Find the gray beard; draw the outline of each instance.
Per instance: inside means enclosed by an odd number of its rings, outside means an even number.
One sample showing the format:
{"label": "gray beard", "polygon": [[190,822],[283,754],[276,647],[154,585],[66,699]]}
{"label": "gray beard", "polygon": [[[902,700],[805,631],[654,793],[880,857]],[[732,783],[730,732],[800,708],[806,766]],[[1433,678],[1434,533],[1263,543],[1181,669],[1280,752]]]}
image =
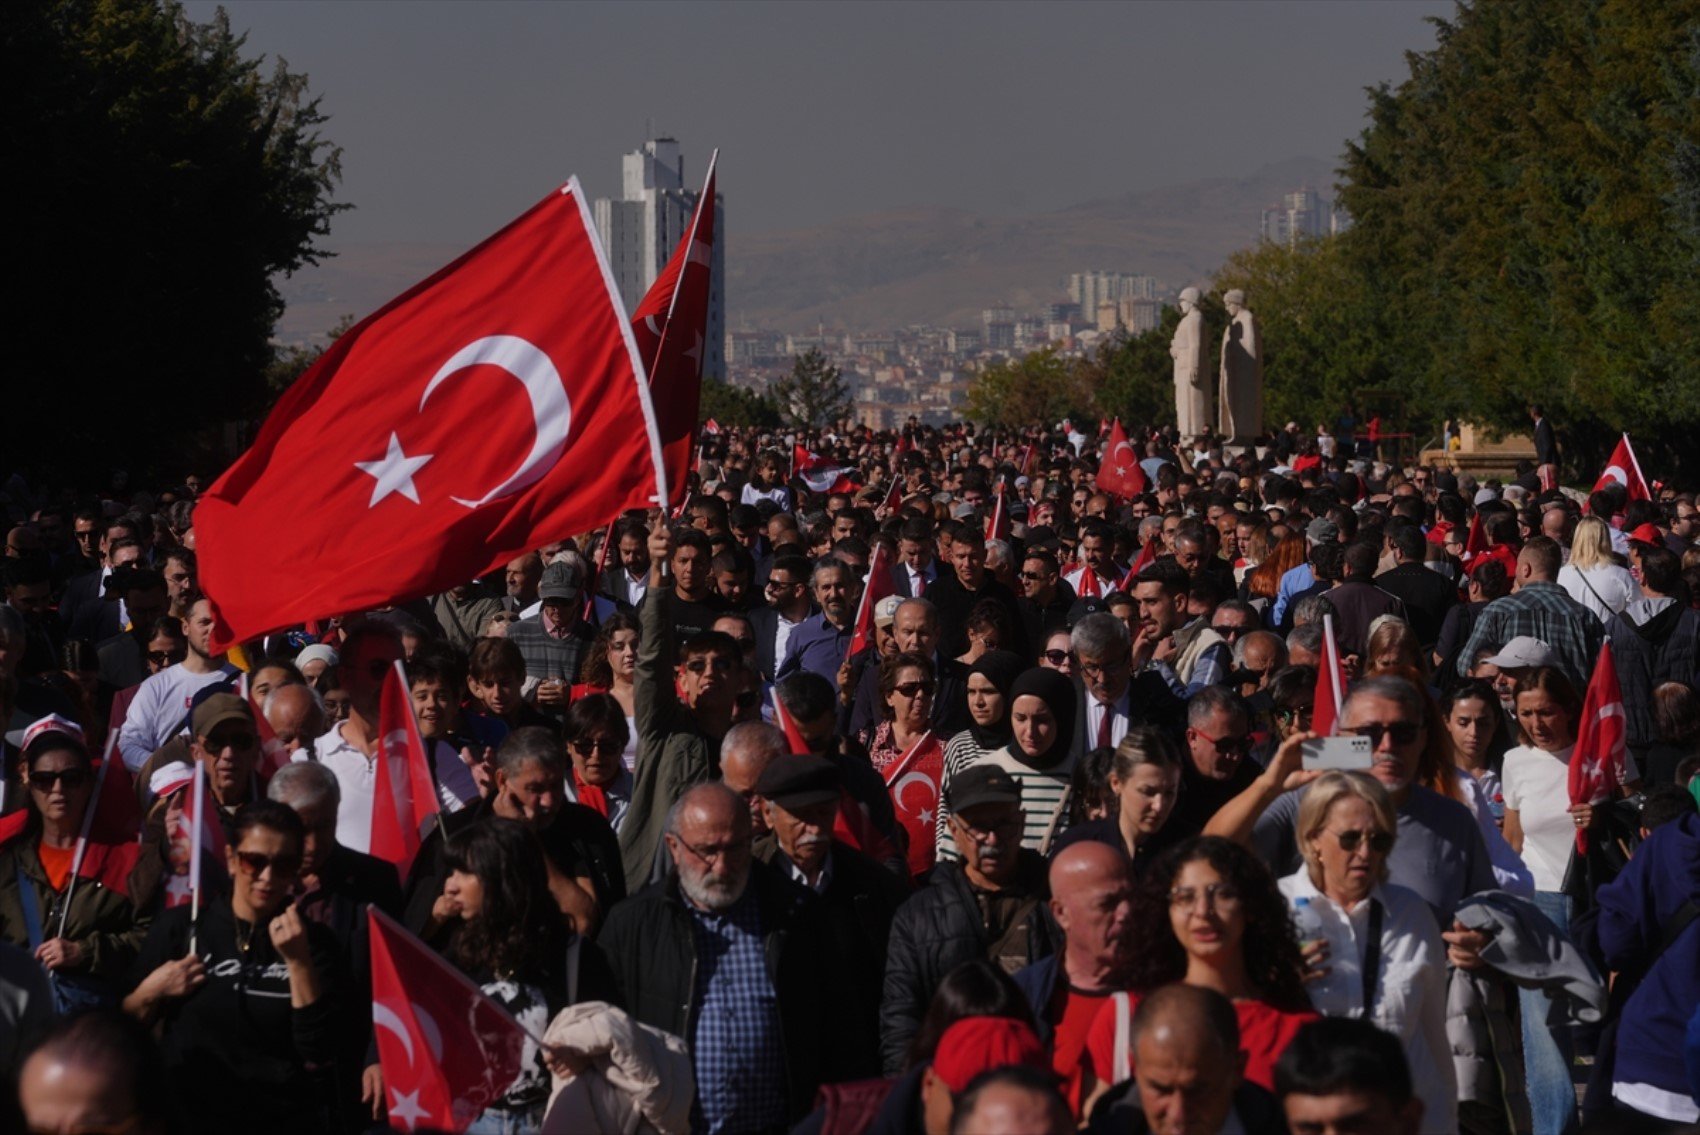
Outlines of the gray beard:
{"label": "gray beard", "polygon": [[721,913],[735,905],[742,897],[747,887],[750,873],[747,869],[739,875],[731,886],[707,885],[703,878],[693,879],[683,872],[679,873],[679,883],[682,892],[693,905],[710,912]]}

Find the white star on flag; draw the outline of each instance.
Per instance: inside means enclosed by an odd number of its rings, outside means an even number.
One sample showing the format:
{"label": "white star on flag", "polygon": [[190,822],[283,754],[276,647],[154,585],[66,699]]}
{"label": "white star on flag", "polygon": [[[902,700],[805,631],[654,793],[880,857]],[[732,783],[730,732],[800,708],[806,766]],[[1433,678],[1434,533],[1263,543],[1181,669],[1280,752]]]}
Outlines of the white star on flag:
{"label": "white star on flag", "polygon": [[354,463],[358,469],[376,479],[369,505],[373,507],[390,494],[398,493],[417,505],[420,501],[412,477],[434,456],[429,453],[411,458],[404,453],[396,433],[391,432],[386,454],[382,459]]}
{"label": "white star on flag", "polygon": [[392,1101],[388,1110],[389,1120],[403,1122],[407,1131],[414,1131],[421,1120],[429,1119],[429,1113],[419,1105],[419,1092],[401,1093],[392,1090]]}

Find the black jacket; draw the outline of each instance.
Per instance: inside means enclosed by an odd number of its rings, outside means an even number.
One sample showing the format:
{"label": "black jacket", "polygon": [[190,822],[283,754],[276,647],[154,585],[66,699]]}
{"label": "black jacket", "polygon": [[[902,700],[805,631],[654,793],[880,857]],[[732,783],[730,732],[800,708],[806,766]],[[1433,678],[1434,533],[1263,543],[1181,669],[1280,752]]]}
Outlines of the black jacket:
{"label": "black jacket", "polygon": [[1455,583],[1423,564],[1404,563],[1374,578],[1375,586],[1403,601],[1408,619],[1422,646],[1432,650],[1439,640],[1441,627],[1448,610],[1459,601]]}
{"label": "black jacket", "polygon": [[978,591],[970,591],[963,587],[954,573],[942,571],[937,583],[928,588],[926,598],[933,602],[939,613],[940,639],[937,650],[941,656],[954,658],[966,652],[968,646],[966,622],[975,605],[984,600],[996,601],[1005,609],[1013,633],[1018,641],[1001,644],[1002,648],[1026,656],[1029,652],[1026,641],[1025,624],[1013,593],[987,572]]}
{"label": "black jacket", "polygon": [[[958,965],[977,958],[988,958],[996,943],[989,941],[980,907],[961,862],[940,863],[929,877],[928,885],[899,907],[890,935],[880,1011],[881,1052],[886,1075],[895,1075],[905,1067],[907,1051],[941,979]],[[1022,941],[1022,964],[1038,960],[1053,953],[1053,940],[1046,908],[1048,890],[1045,861],[1035,852],[1022,849],[1019,883],[1031,904],[1013,926],[1009,940]]]}
{"label": "black jacket", "polygon": [[[834,983],[841,990],[845,1013],[825,1039],[834,1051],[834,1064],[843,1078],[875,1077],[880,1073],[878,1012],[891,924],[897,909],[910,895],[904,883],[867,856],[836,840],[832,844],[829,881],[825,890],[818,893],[829,944],[835,955],[831,968]],[[789,860],[770,834],[757,842],[756,856],[789,878]]]}
{"label": "black jacket", "polygon": [[[943,743],[968,726],[970,719],[967,706],[967,679],[969,667],[950,656],[935,652],[934,659],[936,687],[932,705],[931,722],[935,736]],[[861,672],[850,717],[849,728],[851,735],[859,735],[865,730],[872,730],[882,719],[879,691],[879,665],[870,659]]]}
{"label": "black jacket", "polygon": [[[1162,730],[1179,739],[1185,727],[1186,702],[1175,694],[1161,675],[1150,669],[1133,674],[1130,680],[1131,724],[1148,726]],[[1074,680],[1075,692],[1075,723],[1070,743],[1073,759],[1078,763],[1092,747],[1086,726],[1088,694],[1082,681],[1077,676]]]}
{"label": "black jacket", "polygon": [[[838,1077],[823,1044],[837,1008],[819,902],[813,894],[762,863],[752,862],[749,886],[760,906],[766,946],[767,973],[778,997],[790,1116],[793,1122],[809,1112],[819,1082]],[[597,944],[613,971],[619,1000],[634,1019],[690,1041],[696,1008],[695,985],[697,961],[690,917],[674,878],[650,884],[611,911]]]}
{"label": "black jacket", "polygon": [[1653,692],[1663,683],[1676,682],[1693,688],[1697,683],[1697,654],[1700,650],[1700,614],[1679,601],[1663,608],[1644,623],[1635,623],[1626,613],[1610,617],[1605,627],[1613,649],[1627,723],[1627,743],[1636,750],[1644,750],[1660,739],[1653,715]]}

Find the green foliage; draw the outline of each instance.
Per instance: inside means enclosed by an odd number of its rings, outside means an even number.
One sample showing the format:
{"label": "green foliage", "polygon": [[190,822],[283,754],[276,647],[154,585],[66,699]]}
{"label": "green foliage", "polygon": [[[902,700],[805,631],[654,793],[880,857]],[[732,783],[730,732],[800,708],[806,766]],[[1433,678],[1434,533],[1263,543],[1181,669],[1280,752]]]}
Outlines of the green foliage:
{"label": "green foliage", "polygon": [[702,384],[699,421],[715,420],[721,426],[741,426],[775,428],[782,424],[782,415],[772,398],[744,387],[737,386],[712,378],[705,378]]}
{"label": "green foliage", "polygon": [[[1500,0],[1460,7],[1431,52],[1411,56],[1411,78],[1370,92],[1370,125],[1345,154],[1341,200],[1356,222],[1331,251],[1308,254],[1291,302],[1268,291],[1250,301],[1261,317],[1275,304],[1304,310],[1307,296],[1335,296],[1370,338],[1346,343],[1317,372],[1323,383],[1348,381],[1354,371],[1407,391],[1438,415],[1458,414],[1500,428],[1526,429],[1525,404],[1539,400],[1557,422],[1574,472],[1591,474],[1620,429],[1633,434],[1645,466],[1695,469],[1700,462],[1691,440],[1700,424],[1700,361],[1693,330],[1700,325],[1700,293],[1692,283],[1700,246],[1700,11],[1692,0],[1650,5],[1633,0]],[[1290,350],[1272,325],[1265,336],[1274,350]]]}
{"label": "green foliage", "polygon": [[806,429],[826,427],[851,414],[849,390],[838,367],[830,363],[817,348],[812,348],[795,359],[791,375],[774,383],[768,395],[786,420],[787,425]]}
{"label": "green foliage", "polygon": [[357,321],[353,315],[344,314],[334,326],[320,336],[322,343],[316,342],[310,345],[273,345],[271,357],[265,368],[264,380],[268,398],[274,401],[279,396],[314,364],[329,346],[354,326]]}
{"label": "green foliage", "polygon": [[1060,357],[1054,347],[1047,347],[1020,358],[997,362],[986,367],[971,383],[967,393],[966,416],[987,426],[1015,428],[1041,423],[1050,423],[1085,410],[1093,401],[1082,370],[1076,360]]}
{"label": "green foliage", "polygon": [[1180,317],[1179,308],[1166,308],[1158,328],[1124,339],[1114,338],[1102,344],[1092,358],[1079,363],[1082,381],[1091,393],[1093,409],[1099,417],[1119,417],[1125,424],[1151,427],[1175,424],[1176,416],[1172,360],[1168,349]]}
{"label": "green foliage", "polygon": [[[302,76],[245,56],[222,11],[205,25],[189,21],[175,0],[16,0],[7,7],[5,62],[12,92],[5,128],[6,151],[27,163],[25,222],[14,226],[8,259],[15,326],[30,329],[14,343],[13,413],[20,419],[47,421],[61,415],[68,390],[98,409],[76,419],[82,453],[146,470],[152,462],[175,463],[156,438],[253,414],[265,404],[270,332],[282,306],[272,278],[316,261],[332,215],[339,154],[318,132],[325,121]],[[62,454],[63,438],[52,431],[19,431],[13,459],[50,460]]]}

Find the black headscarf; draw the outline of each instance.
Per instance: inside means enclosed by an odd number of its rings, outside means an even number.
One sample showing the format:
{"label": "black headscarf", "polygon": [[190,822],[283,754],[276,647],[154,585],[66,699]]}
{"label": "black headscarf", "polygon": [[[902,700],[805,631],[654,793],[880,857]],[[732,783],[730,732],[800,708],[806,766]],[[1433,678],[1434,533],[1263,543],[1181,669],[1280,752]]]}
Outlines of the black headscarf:
{"label": "black headscarf", "polygon": [[980,750],[988,752],[1003,748],[1012,738],[1009,713],[1011,700],[1010,691],[1015,680],[1024,668],[1024,661],[1014,652],[999,650],[985,652],[969,670],[970,676],[977,674],[983,676],[1005,699],[1001,719],[984,728],[969,718],[969,731]]}
{"label": "black headscarf", "polygon": [[[1044,668],[1033,668],[1025,671],[1013,682],[1008,699],[1011,709],[1019,696],[1036,696],[1046,703],[1057,723],[1056,738],[1051,747],[1043,756],[1043,767],[1050,767],[1064,758],[1070,749],[1075,719],[1076,688],[1070,679],[1055,670]],[[1027,764],[1033,760],[1022,751],[1012,736],[1009,746],[1012,755]]]}

